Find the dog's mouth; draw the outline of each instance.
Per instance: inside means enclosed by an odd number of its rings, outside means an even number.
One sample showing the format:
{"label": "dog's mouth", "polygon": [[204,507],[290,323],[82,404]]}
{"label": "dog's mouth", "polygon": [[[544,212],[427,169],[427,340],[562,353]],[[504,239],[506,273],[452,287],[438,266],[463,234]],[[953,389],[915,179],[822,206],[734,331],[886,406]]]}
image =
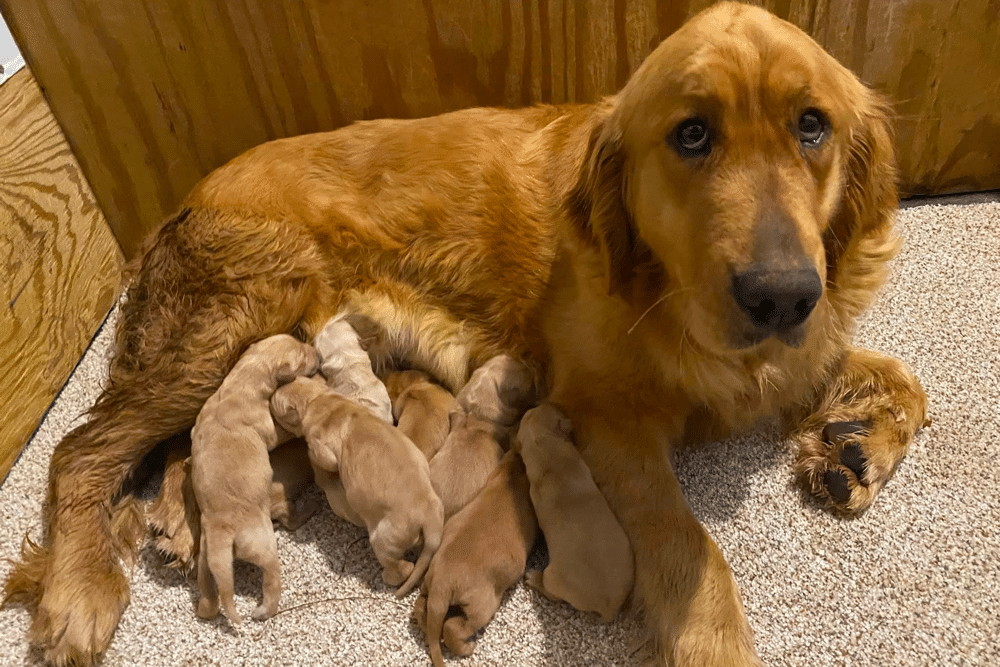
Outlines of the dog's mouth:
{"label": "dog's mouth", "polygon": [[770,338],[774,338],[790,348],[799,348],[805,340],[807,323],[803,323],[775,330],[752,326],[744,327],[730,336],[730,345],[733,349],[743,351],[761,344]]}
{"label": "dog's mouth", "polygon": [[744,353],[766,344],[772,340],[790,348],[799,348],[805,341],[808,334],[809,319],[799,323],[775,327],[758,325],[737,312],[715,313],[699,304],[692,304],[693,308],[689,307],[686,322],[686,341],[695,343],[706,352],[713,353],[725,356],[734,352]]}

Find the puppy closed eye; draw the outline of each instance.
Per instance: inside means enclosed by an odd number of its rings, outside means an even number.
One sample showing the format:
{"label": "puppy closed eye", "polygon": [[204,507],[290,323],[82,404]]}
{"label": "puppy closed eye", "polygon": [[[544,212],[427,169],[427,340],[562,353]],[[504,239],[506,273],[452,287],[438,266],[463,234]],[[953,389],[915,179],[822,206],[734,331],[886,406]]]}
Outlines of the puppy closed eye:
{"label": "puppy closed eye", "polygon": [[681,156],[690,158],[707,156],[711,150],[711,134],[707,122],[699,117],[693,117],[681,122],[671,134],[668,141]]}
{"label": "puppy closed eye", "polygon": [[803,146],[810,147],[815,147],[820,145],[825,139],[828,134],[829,126],[829,122],[825,115],[820,111],[814,108],[809,108],[804,111],[798,119],[796,131],[800,142]]}

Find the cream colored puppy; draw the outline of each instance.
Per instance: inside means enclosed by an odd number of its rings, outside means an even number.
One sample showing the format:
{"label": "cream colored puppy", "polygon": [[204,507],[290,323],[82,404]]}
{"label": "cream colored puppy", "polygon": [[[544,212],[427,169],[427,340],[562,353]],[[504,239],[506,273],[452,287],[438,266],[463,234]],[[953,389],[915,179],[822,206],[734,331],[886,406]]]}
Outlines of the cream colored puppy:
{"label": "cream colored puppy", "polygon": [[529,369],[508,355],[497,355],[475,371],[469,381],[456,396],[456,405],[450,416],[450,431],[441,449],[430,461],[430,473],[432,485],[444,504],[446,520],[463,507],[480,491],[499,461],[521,416],[535,399],[534,381]]}
{"label": "cream colored puppy", "polygon": [[444,444],[450,429],[449,415],[456,405],[456,398],[442,386],[432,381],[426,372],[415,370],[390,372],[386,380],[386,386],[392,405],[392,412],[398,428],[414,442],[428,460],[431,460]]}
{"label": "cream colored puppy", "polygon": [[340,313],[328,321],[315,337],[314,344],[321,357],[320,371],[330,387],[338,394],[368,409],[376,416],[390,424],[394,424],[391,402],[385,386],[374,373],[369,353],[362,347],[358,334],[346,318],[346,313]]}
{"label": "cream colored puppy", "polygon": [[[401,597],[419,583],[440,543],[444,521],[443,508],[430,483],[427,461],[413,443],[395,427],[376,417],[368,410],[338,394],[317,379],[300,378],[276,391],[271,401],[271,411],[281,425],[293,433],[306,436],[313,465],[328,472],[338,472],[347,503],[368,530],[371,546],[383,568],[383,582],[400,586],[396,594]],[[404,560],[404,554],[423,540],[423,546],[415,564]]]}
{"label": "cream colored puppy", "polygon": [[633,589],[634,579],[633,553],[627,537],[593,479],[592,474],[571,440],[571,422],[557,407],[546,403],[527,412],[522,419],[514,447],[521,454],[530,482],[530,496],[549,551],[550,562],[544,571],[528,573],[527,583],[551,599],[566,601],[578,610],[597,613],[604,623],[614,618]]}
{"label": "cream colored puppy", "polygon": [[220,598],[224,613],[232,623],[239,624],[242,619],[234,607],[233,556],[258,564],[264,572],[264,600],[253,613],[253,618],[261,620],[276,614],[281,590],[279,560],[271,519],[271,495],[272,471],[268,455],[287,434],[276,426],[271,416],[268,402],[279,384],[316,372],[319,360],[314,348],[287,335],[277,335],[250,346],[200,412],[192,432],[191,470],[193,491],[201,514],[201,526],[198,579],[201,596],[197,614],[206,619],[218,614]]}
{"label": "cream colored puppy", "polygon": [[[433,665],[440,667],[444,664],[441,649],[441,637],[452,652],[460,656],[470,656],[476,645],[470,638],[489,622],[499,607],[505,591],[516,583],[524,572],[529,552],[537,536],[538,526],[530,501],[527,475],[519,454],[507,452],[480,493],[447,523],[441,545],[430,566],[414,608],[415,620],[425,632]],[[446,618],[450,607],[459,607],[460,615]]]}

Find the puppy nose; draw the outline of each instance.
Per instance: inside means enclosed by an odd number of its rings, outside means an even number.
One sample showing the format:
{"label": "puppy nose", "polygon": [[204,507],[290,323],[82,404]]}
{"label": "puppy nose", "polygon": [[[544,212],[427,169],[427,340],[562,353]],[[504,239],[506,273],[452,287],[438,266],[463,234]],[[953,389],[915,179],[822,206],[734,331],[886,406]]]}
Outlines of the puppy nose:
{"label": "puppy nose", "polygon": [[732,277],[732,292],[737,303],[756,325],[771,331],[790,328],[804,322],[812,311],[822,294],[822,284],[818,274],[813,267],[788,270],[774,270],[764,266],[758,266]]}

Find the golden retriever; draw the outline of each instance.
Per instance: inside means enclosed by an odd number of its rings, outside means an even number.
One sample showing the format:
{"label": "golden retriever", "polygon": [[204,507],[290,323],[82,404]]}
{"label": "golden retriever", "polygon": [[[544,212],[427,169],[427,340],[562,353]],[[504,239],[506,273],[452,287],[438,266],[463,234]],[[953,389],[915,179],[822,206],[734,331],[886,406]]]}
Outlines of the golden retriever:
{"label": "golden retriever", "polygon": [[529,480],[531,501],[548,548],[549,563],[543,571],[531,571],[526,577],[527,584],[551,599],[566,601],[578,610],[597,613],[603,622],[611,622],[631,594],[634,583],[633,553],[627,537],[594,481],[592,475],[573,444],[571,422],[552,404],[544,403],[524,414],[513,446],[523,460]]}
{"label": "golden retriever", "polygon": [[[687,507],[669,461],[671,447],[687,438],[730,433],[769,415],[782,415],[798,448],[798,472],[812,493],[838,511],[854,514],[868,508],[902,459],[925,416],[926,397],[915,375],[899,360],[851,347],[855,323],[883,282],[898,242],[892,228],[898,202],[887,104],[799,29],[759,8],[725,2],[701,12],[654,49],[619,93],[594,104],[465,110],[425,119],[368,121],[327,133],[277,140],[252,149],[206,177],[149,242],[122,308],[109,382],[84,423],[65,436],[52,457],[44,544],[28,543],[6,583],[6,596],[19,595],[34,610],[30,638],[52,662],[90,662],[107,646],[130,595],[121,559],[130,560],[143,525],[134,499],[116,499],[123,482],[155,443],[188,427],[246,346],[274,333],[297,331],[308,338],[343,306],[388,327],[412,366],[428,370],[454,392],[480,362],[504,351],[531,364],[551,400],[572,419],[576,443],[636,553],[636,590],[662,664],[705,667],[760,664],[737,587],[723,555]],[[828,422],[862,421],[872,426],[846,444],[830,443],[821,435]]]}
{"label": "golden retriever", "polygon": [[269,455],[288,434],[275,424],[270,411],[270,400],[278,386],[302,375],[313,375],[319,367],[319,357],[313,347],[285,334],[279,334],[253,344],[237,363],[200,412],[192,429],[191,471],[192,487],[201,515],[198,584],[201,594],[196,613],[202,618],[213,618],[218,614],[220,601],[225,615],[235,625],[243,621],[234,604],[233,556],[255,563],[263,570],[264,600],[253,612],[254,620],[263,620],[277,613],[281,589],[280,565],[271,516],[272,494],[272,472]]}

